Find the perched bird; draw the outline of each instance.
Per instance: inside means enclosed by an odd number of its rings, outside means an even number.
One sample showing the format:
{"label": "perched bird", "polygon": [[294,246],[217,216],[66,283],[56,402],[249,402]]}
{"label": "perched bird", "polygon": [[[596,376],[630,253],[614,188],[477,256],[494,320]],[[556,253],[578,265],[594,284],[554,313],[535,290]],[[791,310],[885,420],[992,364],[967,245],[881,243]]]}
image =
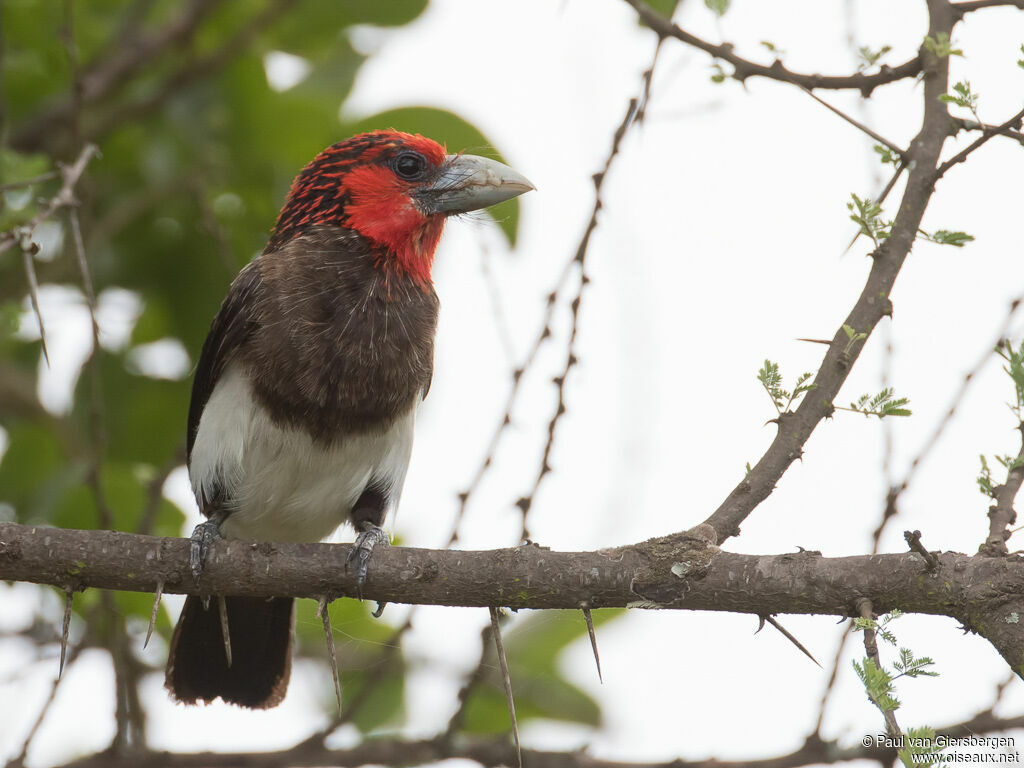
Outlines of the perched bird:
{"label": "perched bird", "polygon": [[[361,588],[373,546],[388,544],[380,525],[398,502],[410,458],[416,409],[431,385],[438,300],[431,282],[432,260],[447,216],[490,206],[534,189],[529,180],[501,163],[471,155],[449,155],[441,145],[425,137],[388,130],[358,135],[324,149],[295,179],[265,250],[235,278],[204,342],[193,385],[187,435],[189,477],[201,512],[208,518],[193,534],[192,567],[198,576],[206,550],[217,537],[304,543],[323,539],[348,520],[359,532],[351,556]],[[276,706],[285,695],[290,673],[295,600],[235,597],[207,600],[189,595],[173,635],[166,672],[166,686],[175,699],[188,703],[222,700],[254,709]]]}

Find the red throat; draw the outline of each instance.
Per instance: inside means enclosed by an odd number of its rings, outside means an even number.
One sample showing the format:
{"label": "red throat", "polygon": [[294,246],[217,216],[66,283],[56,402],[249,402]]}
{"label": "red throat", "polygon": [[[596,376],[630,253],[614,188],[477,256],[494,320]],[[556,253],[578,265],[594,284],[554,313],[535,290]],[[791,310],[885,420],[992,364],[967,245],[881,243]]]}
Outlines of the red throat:
{"label": "red throat", "polygon": [[352,197],[346,209],[347,224],[365,237],[387,248],[390,253],[384,260],[384,268],[391,266],[423,283],[429,283],[434,254],[444,226],[444,215],[426,216],[417,209],[409,195],[409,185],[399,180],[389,169],[378,166],[365,166],[351,170],[344,180],[346,190]]}

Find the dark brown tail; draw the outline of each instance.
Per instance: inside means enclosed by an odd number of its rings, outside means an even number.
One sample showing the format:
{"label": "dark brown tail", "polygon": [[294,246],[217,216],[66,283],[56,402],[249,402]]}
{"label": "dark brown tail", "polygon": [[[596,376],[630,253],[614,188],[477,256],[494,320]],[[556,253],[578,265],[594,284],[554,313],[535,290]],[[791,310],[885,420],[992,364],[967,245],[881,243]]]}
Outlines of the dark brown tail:
{"label": "dark brown tail", "polygon": [[226,702],[250,708],[270,708],[280,703],[286,692],[290,675],[295,602],[293,598],[275,598],[225,597],[231,649],[231,662],[229,666],[221,628],[219,597],[210,597],[208,608],[204,609],[201,597],[188,596],[172,638],[166,671],[165,686],[176,699],[187,704],[210,702],[219,697]]}

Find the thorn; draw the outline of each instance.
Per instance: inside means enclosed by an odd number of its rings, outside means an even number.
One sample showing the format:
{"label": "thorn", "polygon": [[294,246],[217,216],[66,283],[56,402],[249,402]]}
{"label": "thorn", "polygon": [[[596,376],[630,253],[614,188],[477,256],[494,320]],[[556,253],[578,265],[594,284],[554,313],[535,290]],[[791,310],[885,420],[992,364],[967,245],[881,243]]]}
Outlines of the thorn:
{"label": "thorn", "polygon": [[796,338],[797,341],[819,344],[831,346],[832,341],[828,340],[817,339],[807,338]]}
{"label": "thorn", "polygon": [[229,669],[232,665],[232,653],[226,601],[224,596],[218,596],[220,622],[222,631],[227,664]]}
{"label": "thorn", "polygon": [[759,616],[759,625],[757,629],[754,634],[758,634],[764,627],[766,623],[765,616]]}
{"label": "thorn", "polygon": [[762,618],[762,622],[766,621],[778,630],[806,656],[820,668],[822,668],[820,664],[810,652],[789,632],[772,616],[769,615]]}
{"label": "thorn", "polygon": [[164,585],[163,581],[159,579],[155,593],[154,601],[143,649],[147,647],[152,635],[155,625],[162,596]]}
{"label": "thorn", "polygon": [[523,768],[522,755],[514,702],[508,666],[501,635],[498,608],[490,606],[491,627],[504,684],[508,708],[509,710],[517,758],[517,768]]}
{"label": "thorn", "polygon": [[380,618],[384,611],[387,605],[387,601],[378,601],[376,609],[372,613],[373,618]]}
{"label": "thorn", "polygon": [[592,649],[599,678],[599,682],[603,684],[603,678],[598,650],[594,625],[590,608],[583,608],[582,611],[586,622]]}
{"label": "thorn", "polygon": [[71,617],[73,605],[73,589],[69,586],[65,586],[65,607],[62,627],[61,646],[59,665],[58,680],[61,678],[65,664],[69,635]]}
{"label": "thorn", "polygon": [[342,700],[340,678],[338,668],[335,648],[328,607],[328,601],[326,597],[321,597],[318,601],[317,615],[322,619],[327,649],[331,667],[339,713],[342,708]]}

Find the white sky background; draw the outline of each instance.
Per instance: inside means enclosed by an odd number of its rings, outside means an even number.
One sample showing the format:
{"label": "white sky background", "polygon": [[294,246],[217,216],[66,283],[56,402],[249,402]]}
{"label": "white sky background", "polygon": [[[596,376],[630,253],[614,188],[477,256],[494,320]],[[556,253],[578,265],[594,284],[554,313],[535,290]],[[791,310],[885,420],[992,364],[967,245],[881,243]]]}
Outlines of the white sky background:
{"label": "white sky background", "polygon": [[[791,86],[759,80],[712,85],[708,57],[669,39],[658,64],[647,122],[629,136],[605,189],[603,214],[588,255],[590,283],[581,309],[578,354],[549,475],[529,519],[534,539],[551,548],[582,550],[627,543],[690,527],[708,516],[771,442],[773,408],[754,376],[766,356],[780,363],[787,387],[799,372],[816,370],[824,348],[795,341],[796,337],[831,338],[859,294],[869,267],[865,240],[843,255],[854,228],[845,206],[851,193],[876,192],[883,174],[869,139]],[[474,122],[539,189],[524,197],[519,247],[509,254],[493,227],[472,221],[450,222],[434,270],[442,307],[433,389],[419,419],[414,456],[395,530],[411,546],[440,547],[505,401],[511,364],[496,317],[501,316],[519,361],[537,331],[546,295],[579,240],[593,201],[591,174],[601,167],[629,97],[636,94],[656,40],[623,2],[487,2],[433,0],[424,18],[401,30],[356,29],[355,44],[373,54],[344,110],[355,117],[410,103],[446,107]],[[830,617],[780,617],[827,668],[821,672],[770,628],[754,637],[757,619],[746,615],[640,611],[598,631],[606,683],[598,685],[587,643],[576,644],[564,658],[570,677],[601,700],[607,725],[600,733],[564,726],[526,725],[526,746],[569,750],[589,743],[596,756],[625,759],[742,758],[780,754],[797,748],[812,727],[840,630]],[[1011,298],[1024,292],[1019,216],[1024,152],[1010,141],[996,139],[941,181],[924,223],[925,229],[965,230],[978,238],[963,250],[918,242],[893,291],[894,314],[869,341],[838,402],[880,389],[886,334],[892,339],[891,385],[911,400],[912,418],[891,420],[894,476],[900,480],[969,370],[994,340]],[[886,486],[881,474],[884,423],[840,412],[819,427],[774,494],[751,515],[729,550],[768,554],[815,548],[829,556],[863,554],[880,517]],[[735,42],[741,55],[771,63],[759,40],[773,41],[792,70],[844,74],[856,67],[848,35],[859,45],[892,45],[891,65],[911,57],[927,29],[921,2],[738,2],[720,23],[700,2],[689,0],[677,20],[696,35]],[[977,490],[978,454],[1014,453],[1019,439],[1006,406],[1012,387],[993,358],[975,382],[939,445],[902,498],[902,513],[883,540],[882,551],[903,551],[902,530],[920,528],[928,548],[974,552],[987,531],[987,501]],[[464,548],[513,545],[520,527],[514,501],[532,485],[556,391],[549,378],[562,368],[568,308],[557,311],[556,333],[527,379],[514,422],[461,530]],[[935,659],[942,677],[899,684],[903,726],[956,722],[985,707],[1007,668],[986,640],[962,634],[949,618],[904,617],[894,626],[903,643]],[[153,677],[148,692],[150,738],[156,748],[251,749],[287,747],[322,722],[315,702],[331,685],[300,665],[284,706],[266,713],[172,706]],[[447,722],[463,670],[472,668],[485,610],[423,608],[405,645],[419,670],[409,689],[409,735],[430,735]],[[967,78],[981,95],[981,119],[997,124],[1020,108],[1024,72],[1015,66],[1024,37],[1024,14],[999,9],[971,15],[954,38],[967,57],[953,60],[953,80]],[[112,673],[100,659],[74,667],[29,757],[36,766],[107,745],[113,729]],[[853,93],[820,94],[904,147],[919,127],[921,87],[906,82],[880,89],[865,107]],[[847,744],[884,729],[846,662],[823,731]],[[41,705],[53,669],[34,670],[40,686],[13,703],[0,681],[0,722],[29,723]],[[1020,713],[1024,688],[1015,682],[998,713]],[[189,497],[183,471],[167,487],[180,504]],[[501,295],[496,315],[484,265]],[[0,755],[13,743],[0,727]],[[149,649],[158,665],[165,648]]]}

